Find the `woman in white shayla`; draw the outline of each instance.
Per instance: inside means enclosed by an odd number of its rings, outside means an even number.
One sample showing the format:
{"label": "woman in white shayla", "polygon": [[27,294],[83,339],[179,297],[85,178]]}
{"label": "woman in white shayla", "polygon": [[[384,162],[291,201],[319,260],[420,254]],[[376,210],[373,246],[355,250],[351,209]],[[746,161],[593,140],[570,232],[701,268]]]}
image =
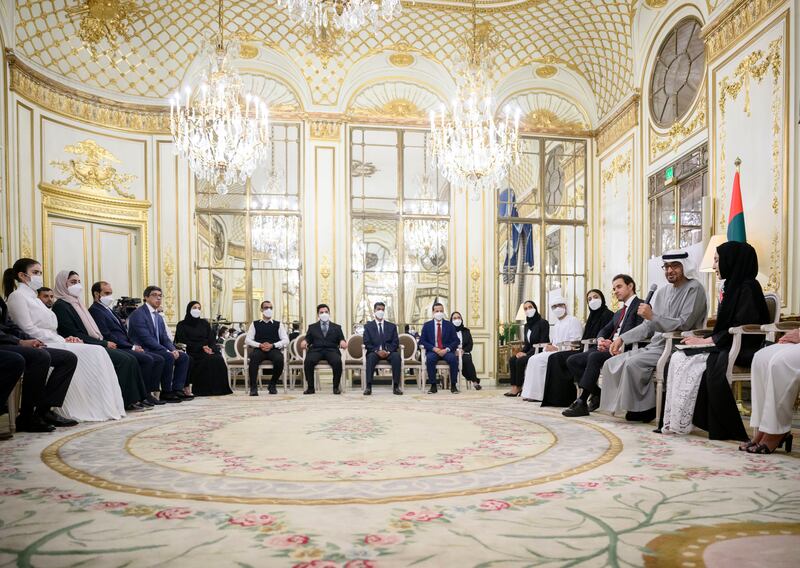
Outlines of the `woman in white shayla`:
{"label": "woman in white shayla", "polygon": [[555,316],[556,321],[550,333],[551,343],[546,346],[542,352],[530,357],[527,364],[522,392],[523,399],[527,401],[539,401],[543,399],[547,367],[547,361],[551,354],[558,351],[560,343],[571,341],[579,341],[582,336],[582,325],[576,317],[568,315],[566,301],[561,294],[560,290],[555,290],[550,293],[550,313]]}

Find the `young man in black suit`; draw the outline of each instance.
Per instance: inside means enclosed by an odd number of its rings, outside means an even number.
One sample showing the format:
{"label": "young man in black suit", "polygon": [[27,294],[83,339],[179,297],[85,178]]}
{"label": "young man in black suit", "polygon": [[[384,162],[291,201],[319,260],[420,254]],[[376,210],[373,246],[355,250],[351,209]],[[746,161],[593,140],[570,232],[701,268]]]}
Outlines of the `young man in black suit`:
{"label": "young man in black suit", "polygon": [[621,334],[626,332],[642,323],[642,318],[637,312],[641,301],[636,295],[636,285],[633,279],[627,274],[618,274],[612,281],[613,291],[618,301],[622,304],[622,308],[616,312],[613,318],[599,333],[597,339],[597,348],[582,352],[572,356],[567,360],[567,366],[578,383],[579,387],[583,389],[578,399],[569,407],[562,412],[564,416],[571,417],[587,416],[599,406],[601,390],[597,385],[604,363],[613,356],[610,351],[611,343]]}
{"label": "young man in black suit", "polygon": [[387,361],[391,364],[393,384],[393,394],[402,396],[403,392],[400,388],[401,372],[401,357],[399,351],[399,337],[396,324],[385,320],[385,304],[377,301],[374,305],[375,320],[365,323],[363,335],[364,349],[366,356],[366,387],[363,394],[368,396],[372,394],[372,381],[378,361]]}
{"label": "young man in black suit", "polygon": [[325,304],[317,305],[318,322],[310,325],[306,333],[306,337],[300,347],[301,349],[308,348],[304,364],[304,372],[307,383],[307,388],[303,394],[315,394],[314,371],[317,364],[324,360],[331,366],[333,373],[333,395],[341,394],[340,383],[342,372],[342,361],[340,349],[345,349],[347,345],[341,326],[330,321],[330,308]]}

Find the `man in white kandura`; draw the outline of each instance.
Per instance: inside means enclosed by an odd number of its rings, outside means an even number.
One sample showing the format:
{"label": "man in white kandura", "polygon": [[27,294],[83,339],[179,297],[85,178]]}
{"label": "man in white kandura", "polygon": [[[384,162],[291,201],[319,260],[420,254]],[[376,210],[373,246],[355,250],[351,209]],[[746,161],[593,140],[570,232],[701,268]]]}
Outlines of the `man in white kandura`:
{"label": "man in white kandura", "polygon": [[640,303],[638,313],[645,321],[638,326],[618,337],[612,344],[610,350],[613,356],[619,354],[624,347],[651,338],[648,346],[613,357],[604,364],[602,372],[603,386],[601,395],[600,410],[614,413],[620,410],[627,410],[626,419],[632,421],[651,422],[656,416],[655,402],[656,396],[653,372],[664,350],[666,340],[661,333],[676,331],[684,331],[703,327],[707,314],[707,305],[704,287],[697,281],[693,265],[686,251],[672,251],[662,255],[663,267],[668,284],[658,289],[650,304]]}
{"label": "man in white kandura", "polygon": [[541,401],[544,394],[548,357],[559,350],[559,345],[566,342],[580,341],[583,332],[581,323],[575,316],[568,315],[567,304],[559,288],[550,292],[549,297],[550,313],[554,316],[556,321],[550,332],[551,343],[545,346],[543,351],[530,357],[526,367],[522,395],[523,399],[527,401]]}

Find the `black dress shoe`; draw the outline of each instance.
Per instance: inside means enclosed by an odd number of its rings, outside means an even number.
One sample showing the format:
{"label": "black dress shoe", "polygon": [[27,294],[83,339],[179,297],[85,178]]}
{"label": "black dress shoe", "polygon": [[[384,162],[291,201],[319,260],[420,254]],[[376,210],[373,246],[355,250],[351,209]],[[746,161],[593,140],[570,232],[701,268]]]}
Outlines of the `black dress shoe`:
{"label": "black dress shoe", "polygon": [[458,394],[460,393],[459,389],[455,386],[454,386],[450,389],[452,394]]}
{"label": "black dress shoe", "polygon": [[588,416],[590,412],[586,402],[581,399],[577,399],[566,409],[562,411],[562,415],[566,417],[575,417]]}
{"label": "black dress shoe", "polygon": [[143,406],[150,408],[154,407],[155,405],[147,400],[148,399],[144,399],[139,403]]}
{"label": "black dress shoe", "polygon": [[427,394],[435,394],[438,392],[438,388],[436,384],[432,384],[430,387],[429,391],[427,391]]}
{"label": "black dress shoe", "polygon": [[256,390],[250,390],[249,395],[250,396],[258,396],[258,391]]}
{"label": "black dress shoe", "polygon": [[482,387],[479,382],[476,382],[474,385],[475,390],[477,390],[478,391],[482,389]]}
{"label": "black dress shoe", "polygon": [[393,394],[396,395],[403,395],[403,391],[400,390],[399,387],[393,387]]}
{"label": "black dress shoe", "polygon": [[338,388],[334,388],[333,390],[333,394],[335,395],[339,395],[341,394],[341,390]]}
{"label": "black dress shoe", "polygon": [[188,394],[182,391],[174,391],[174,393],[179,399],[189,401],[195,399],[194,395]]}
{"label": "black dress shoe", "polygon": [[133,413],[142,412],[145,410],[144,407],[135,405],[136,404],[130,404],[132,405],[127,405],[125,408],[126,412]]}
{"label": "black dress shoe", "polygon": [[46,423],[56,427],[70,427],[75,426],[79,423],[74,420],[62,417],[57,414],[51,410],[47,410],[38,413],[41,419]]}
{"label": "black dress shoe", "polygon": [[502,396],[509,397],[517,397],[521,394],[517,393],[513,393],[509,391],[509,392],[504,393],[504,395]]}
{"label": "black dress shoe", "polygon": [[626,421],[639,422],[648,423],[655,419],[656,413],[655,407],[644,411],[628,411],[626,414]]}
{"label": "black dress shoe", "polygon": [[268,388],[268,394],[273,395],[277,395],[277,389],[275,385],[269,385]]}
{"label": "black dress shoe", "polygon": [[368,387],[364,390],[363,395],[365,396],[369,396],[372,394],[372,390],[371,387]]}
{"label": "black dress shoe", "polygon": [[16,428],[18,432],[25,432],[36,433],[51,432],[55,430],[55,426],[47,423],[38,414],[34,414],[27,416],[21,416],[16,419]]}
{"label": "black dress shoe", "polygon": [[306,389],[303,393],[305,395],[311,395],[315,394],[315,391],[316,390],[308,388],[310,389]]}
{"label": "black dress shoe", "polygon": [[162,392],[161,397],[161,402],[166,403],[181,403],[182,399],[178,397],[175,393],[171,392]]}
{"label": "black dress shoe", "polygon": [[158,399],[151,395],[148,395],[144,400],[151,404],[157,406],[166,404],[166,402]]}
{"label": "black dress shoe", "polygon": [[588,401],[588,412],[595,412],[599,408],[600,404],[600,393],[596,394],[590,394]]}

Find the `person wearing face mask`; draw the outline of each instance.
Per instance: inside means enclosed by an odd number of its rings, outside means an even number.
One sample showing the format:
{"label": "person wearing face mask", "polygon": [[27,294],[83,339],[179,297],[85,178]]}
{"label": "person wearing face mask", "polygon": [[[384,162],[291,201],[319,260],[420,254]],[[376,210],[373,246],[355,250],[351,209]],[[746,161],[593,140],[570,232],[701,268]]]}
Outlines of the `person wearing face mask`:
{"label": "person wearing face mask", "polygon": [[185,392],[184,387],[187,381],[189,358],[187,354],[178,350],[171,340],[163,318],[158,312],[163,300],[163,292],[159,287],[151,285],[145,288],[143,294],[144,304],[132,312],[127,320],[129,336],[134,344],[139,345],[147,352],[162,358],[164,363],[161,379],[159,399],[171,404],[184,402],[193,399],[192,395]]}
{"label": "person wearing face mask", "polygon": [[366,397],[372,394],[372,381],[378,361],[386,361],[391,364],[393,384],[393,394],[402,396],[403,392],[400,388],[401,372],[401,359],[399,351],[399,337],[397,327],[394,323],[385,320],[385,304],[377,301],[374,305],[374,320],[366,323],[364,327],[363,337],[366,360],[366,387],[363,393]]}
{"label": "person wearing face mask", "polygon": [[230,336],[230,332],[228,326],[220,326],[217,333],[217,343],[221,348],[225,342]]}
{"label": "person wearing face mask", "polygon": [[[575,385],[576,381],[567,366],[568,359],[579,353],[580,348],[561,351],[553,354],[548,360],[543,398],[541,406],[552,406],[569,407],[576,398],[577,392]],[[596,339],[601,330],[612,320],[614,314],[608,309],[603,293],[597,289],[593,289],[588,292],[586,297],[589,313],[581,340]]]}
{"label": "person wearing face mask", "polygon": [[[19,414],[16,421],[16,429],[21,432],[49,432],[55,430],[55,424],[64,420],[51,410],[62,405],[77,366],[77,356],[66,350],[48,348],[40,341],[29,336],[9,319],[7,306],[4,300],[0,297],[0,355],[5,355],[5,361],[0,361],[0,369],[4,369],[6,373],[0,373],[0,408],[4,404],[23,372],[22,395]],[[28,268],[24,260],[16,264],[17,272],[26,272]],[[9,269],[10,283],[13,291],[14,269]],[[17,365],[16,373],[13,369],[12,365]]]}
{"label": "person wearing face mask", "polygon": [[459,339],[459,348],[462,352],[462,374],[465,380],[473,382],[476,390],[481,390],[480,380],[477,376],[477,372],[474,365],[471,354],[473,346],[473,340],[470,330],[463,325],[463,319],[460,312],[454,310],[449,319],[456,329],[457,335]]}
{"label": "person wearing face mask", "polygon": [[248,329],[245,341],[247,347],[251,349],[248,362],[248,367],[250,390],[250,396],[258,396],[258,381],[259,365],[265,361],[271,362],[273,366],[268,387],[268,392],[271,396],[277,394],[277,383],[283,372],[285,361],[283,350],[289,345],[290,340],[284,324],[273,319],[273,305],[271,301],[265,299],[260,306],[262,316],[260,320],[252,322]]}
{"label": "person wearing face mask", "polygon": [[330,308],[325,304],[321,304],[316,307],[319,321],[309,326],[305,338],[300,346],[300,350],[307,349],[304,364],[304,373],[308,388],[302,393],[308,395],[315,394],[314,369],[318,363],[324,360],[331,366],[333,374],[333,394],[337,395],[341,394],[340,383],[342,372],[342,359],[340,350],[348,347],[341,326],[330,321]]}
{"label": "person wearing face mask", "polygon": [[567,343],[579,341],[582,336],[582,327],[580,321],[575,317],[567,313],[566,299],[563,297],[560,288],[550,292],[550,309],[556,320],[550,334],[550,343],[544,347],[543,351],[531,357],[526,367],[522,395],[523,399],[529,402],[542,400],[544,393],[547,367],[549,358]]}
{"label": "person wearing face mask", "polygon": [[429,394],[434,394],[438,392],[436,373],[436,364],[441,360],[446,361],[450,369],[450,376],[451,392],[455,394],[460,392],[457,387],[458,371],[458,358],[456,352],[459,346],[459,339],[454,325],[445,319],[444,305],[437,301],[432,306],[433,319],[423,325],[419,342],[426,352],[426,360],[427,380],[430,385]]}
{"label": "person wearing face mask", "polygon": [[147,393],[136,357],[129,351],[118,349],[114,342],[105,340],[82,300],[83,288],[79,275],[75,272],[64,270],[56,274],[54,289],[56,300],[52,308],[58,319],[58,333],[63,336],[78,337],[86,345],[98,345],[105,348],[114,366],[127,412],[141,412],[154,406],[146,402]]}
{"label": "person wearing face mask", "polygon": [[175,334],[175,342],[184,344],[191,360],[188,383],[192,386],[192,394],[196,396],[218,396],[232,394],[227,377],[227,367],[216,343],[213,330],[208,320],[201,317],[202,313],[202,305],[195,300],[187,304],[185,318],[177,324]]}
{"label": "person wearing face mask", "polygon": [[641,301],[636,295],[636,283],[628,274],[618,274],[612,280],[612,289],[621,307],[603,329],[598,332],[596,345],[586,351],[569,356],[567,366],[573,379],[581,391],[579,397],[561,414],[567,417],[576,417],[587,416],[599,407],[601,391],[598,385],[601,370],[605,362],[613,356],[609,349],[613,340],[642,323],[643,319],[637,312]]}
{"label": "person wearing face mask", "polygon": [[540,316],[536,304],[529,299],[522,304],[526,319],[523,331],[523,348],[509,359],[510,380],[511,390],[503,395],[509,397],[517,397],[521,395],[525,372],[529,358],[533,355],[534,345],[550,342],[550,327],[549,322]]}
{"label": "person wearing face mask", "polygon": [[[708,337],[690,337],[683,339],[682,343],[694,348],[675,352],[669,362],[666,385],[665,408],[662,414],[662,433],[689,434],[695,425],[709,432],[709,439],[730,439],[743,441],[748,439],[726,375],[733,337],[729,332],[729,328],[753,324],[762,325],[770,322],[768,309],[762,288],[756,278],[758,271],[758,259],[755,249],[747,243],[730,241],[717,246],[714,262],[714,268],[719,279],[724,280],[723,292],[713,331]],[[745,335],[735,365],[749,367],[756,352],[763,341],[763,335]]]}
{"label": "person wearing face mask", "polygon": [[41,263],[32,259],[22,259],[4,274],[3,285],[7,300],[9,316],[23,332],[50,347],[69,351],[77,355],[77,366],[63,403],[58,413],[72,423],[76,421],[101,421],[125,417],[125,405],[113,365],[106,350],[100,345],[84,344],[80,338],[73,336],[63,337],[57,333],[58,319],[55,313],[46,307],[37,297],[37,290],[43,286]]}
{"label": "person wearing face mask", "polygon": [[161,357],[145,352],[142,347],[133,344],[123,323],[112,310],[116,301],[114,296],[112,287],[108,282],[100,281],[95,283],[90,287],[94,302],[87,308],[104,340],[116,344],[117,349],[122,350],[134,356],[139,366],[147,394],[141,404],[161,405],[167,404],[154,396],[159,389],[160,379],[163,372],[164,361]]}

